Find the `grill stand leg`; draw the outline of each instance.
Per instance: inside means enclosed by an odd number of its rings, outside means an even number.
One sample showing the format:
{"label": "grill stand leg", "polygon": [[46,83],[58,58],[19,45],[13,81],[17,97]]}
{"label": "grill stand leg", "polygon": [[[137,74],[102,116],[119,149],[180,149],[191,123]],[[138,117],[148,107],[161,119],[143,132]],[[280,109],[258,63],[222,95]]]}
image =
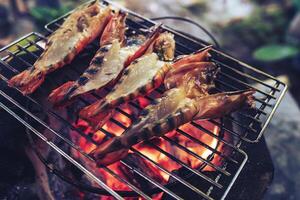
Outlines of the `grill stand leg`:
{"label": "grill stand leg", "polygon": [[241,173],[230,192],[226,199],[243,200],[255,200],[262,199],[273,179],[274,172],[274,168],[270,153],[265,141],[264,136],[259,143],[255,144],[250,144],[240,147],[245,150],[249,157],[249,159]]}

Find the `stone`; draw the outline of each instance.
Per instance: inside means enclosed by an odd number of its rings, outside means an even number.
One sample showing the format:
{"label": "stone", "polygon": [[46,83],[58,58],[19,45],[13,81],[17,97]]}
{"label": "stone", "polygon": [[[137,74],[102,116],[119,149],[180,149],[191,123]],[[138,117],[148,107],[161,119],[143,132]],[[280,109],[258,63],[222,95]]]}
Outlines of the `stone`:
{"label": "stone", "polygon": [[300,177],[299,166],[300,168],[300,159],[299,155],[300,149],[300,110],[297,104],[289,92],[288,91],[274,116],[268,128],[265,133],[265,137],[274,163],[275,169],[274,181],[270,188],[265,197],[266,200],[287,199],[300,199],[300,190],[299,192],[300,185],[299,181]]}

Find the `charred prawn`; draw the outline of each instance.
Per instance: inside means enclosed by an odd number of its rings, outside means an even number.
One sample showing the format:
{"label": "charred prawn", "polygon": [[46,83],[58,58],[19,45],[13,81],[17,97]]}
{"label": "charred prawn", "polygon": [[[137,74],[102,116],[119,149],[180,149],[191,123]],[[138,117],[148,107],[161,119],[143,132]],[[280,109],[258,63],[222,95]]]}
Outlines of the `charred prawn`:
{"label": "charred prawn", "polygon": [[67,18],[60,28],[53,33],[48,39],[45,49],[41,56],[34,64],[32,68],[28,69],[13,77],[8,82],[9,86],[19,88],[24,95],[33,93],[44,81],[46,75],[70,63],[75,57],[81,51],[98,36],[100,35],[107,24],[112,15],[112,11],[110,7],[102,8],[98,0],[92,3],[76,10]]}
{"label": "charred prawn", "polygon": [[96,161],[99,166],[111,164],[123,158],[128,154],[130,147],[140,142],[149,140],[155,137],[159,137],[179,127],[180,126],[193,120],[219,118],[244,107],[254,107],[254,101],[253,97],[254,91],[250,90],[213,94],[209,94],[210,89],[214,87],[214,80],[218,71],[218,67],[214,63],[205,61],[196,61],[196,54],[179,59],[175,65],[176,67],[172,68],[165,77],[164,84],[167,89],[162,98],[157,99],[155,104],[147,106],[135,123],[120,136],[115,137],[109,140],[91,152],[91,155]]}

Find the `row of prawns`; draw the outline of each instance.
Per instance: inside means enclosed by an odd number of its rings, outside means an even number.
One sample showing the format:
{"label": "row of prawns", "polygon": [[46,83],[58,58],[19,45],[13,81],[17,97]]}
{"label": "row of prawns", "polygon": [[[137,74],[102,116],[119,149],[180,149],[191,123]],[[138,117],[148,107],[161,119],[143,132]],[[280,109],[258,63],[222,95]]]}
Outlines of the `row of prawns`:
{"label": "row of prawns", "polygon": [[244,107],[254,107],[253,97],[254,91],[250,90],[224,93],[210,94],[211,89],[214,88],[214,80],[219,69],[210,59],[210,53],[211,47],[207,47],[190,55],[180,56],[174,60],[175,44],[173,34],[166,32],[162,32],[159,26],[150,29],[150,34],[146,37],[139,35],[125,36],[126,28],[126,13],[119,11],[114,11],[109,7],[101,7],[99,1],[95,2],[75,11],[68,17],[60,28],[50,36],[44,52],[31,69],[26,70],[12,78],[9,82],[10,86],[16,87],[25,94],[29,94],[35,91],[43,82],[47,74],[71,62],[82,49],[96,38],[100,36],[100,47],[91,61],[89,66],[81,76],[75,81],[70,81],[55,89],[49,96],[49,101],[56,105],[64,105],[68,102],[73,101],[78,97],[92,91],[99,90],[109,85],[114,87],[106,96],[81,110],[79,115],[95,127],[101,127],[113,114],[114,108],[123,103],[136,99],[141,96],[148,94],[160,85],[164,85],[166,90],[161,98],[156,99],[155,104],[147,106],[136,121],[120,136],[110,139],[90,153],[99,166],[111,164],[125,157],[128,153],[130,147],[142,141],[148,140],[165,134],[192,120],[219,118]]}

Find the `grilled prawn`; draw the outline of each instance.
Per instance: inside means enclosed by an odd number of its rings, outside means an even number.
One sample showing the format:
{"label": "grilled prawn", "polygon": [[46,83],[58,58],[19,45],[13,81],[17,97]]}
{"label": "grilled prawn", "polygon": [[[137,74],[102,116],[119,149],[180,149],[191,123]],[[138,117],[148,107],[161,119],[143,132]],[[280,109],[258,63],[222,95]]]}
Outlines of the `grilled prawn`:
{"label": "grilled prawn", "polygon": [[[159,49],[158,53],[154,53],[146,55],[137,60],[125,70],[123,75],[111,92],[104,98],[83,109],[80,113],[80,117],[90,122],[94,126],[98,127],[104,124],[113,113],[113,108],[121,104],[121,103],[133,100],[138,97],[149,93],[163,83],[165,76],[170,76],[167,74],[172,74],[172,78],[169,78],[170,82],[166,83],[167,87],[171,87],[173,78],[179,79],[176,74],[180,73],[180,70],[184,71],[187,67],[192,67],[199,64],[200,61],[206,61],[209,56],[208,50],[209,52],[210,47],[204,49],[192,55],[182,57],[173,64],[162,61],[158,58],[162,56],[169,59],[174,55],[174,45],[173,38],[170,34],[166,33],[158,39],[155,49]],[[206,67],[207,63],[201,63],[199,67],[202,68]]]}
{"label": "grilled prawn", "polygon": [[100,126],[104,124],[107,120],[113,113],[113,108],[117,106],[126,101],[133,100],[139,96],[144,95],[160,85],[162,79],[162,75],[170,68],[170,64],[168,61],[172,60],[174,56],[175,42],[172,34],[165,32],[160,35],[153,44],[147,51],[152,51],[152,53],[148,53],[136,60],[129,66],[125,69],[121,79],[117,82],[115,86],[109,94],[104,98],[81,110],[80,115],[82,118],[88,120],[92,125],[96,126]]}
{"label": "grilled prawn", "polygon": [[94,158],[99,166],[111,164],[123,158],[128,154],[129,148],[138,143],[144,141],[151,139],[154,137],[159,137],[175,129],[184,124],[193,120],[218,118],[242,108],[243,107],[252,107],[254,102],[253,99],[253,90],[222,93],[211,95],[208,94],[209,90],[213,85],[213,80],[218,70],[212,63],[204,70],[196,66],[191,69],[184,70],[179,73],[183,76],[176,81],[172,80],[173,87],[165,92],[163,97],[157,100],[156,104],[148,106],[135,123],[120,136],[111,139],[98,148],[94,150],[91,154]]}
{"label": "grilled prawn", "polygon": [[93,41],[96,37],[100,35],[107,24],[112,15],[111,7],[101,8],[99,1],[95,1],[95,2],[78,9],[69,16],[59,29],[54,32],[48,39],[45,50],[39,59],[35,63],[33,67],[24,71],[10,79],[8,84],[12,87],[16,87],[20,89],[24,95],[34,92],[43,82],[47,74],[70,63],[78,53],[82,51],[86,45]]}
{"label": "grilled prawn", "polygon": [[[49,101],[55,104],[59,104],[64,102],[78,95],[89,91],[94,89],[98,87],[94,80],[101,79],[97,81],[100,87],[109,81],[110,76],[115,75],[107,70],[111,69],[120,70],[121,61],[127,58],[122,57],[120,60],[119,58],[119,52],[121,47],[124,42],[125,38],[125,32],[126,28],[125,21],[127,15],[120,11],[115,14],[112,17],[105,28],[100,39],[100,49],[96,53],[89,66],[85,72],[81,75],[77,81],[71,81],[67,82],[54,90],[52,92],[49,96]],[[111,61],[105,63],[104,68],[103,65],[104,59]],[[90,80],[90,84],[86,84],[88,80]],[[102,75],[100,70],[102,66]],[[111,67],[112,64],[115,67]]]}
{"label": "grilled prawn", "polygon": [[132,36],[126,40],[125,37],[125,31],[126,27],[125,22],[126,14],[121,12],[115,15],[110,21],[105,29],[100,41],[100,44],[106,44],[99,49],[85,72],[81,75],[77,81],[69,81],[53,91],[48,98],[53,104],[61,104],[78,96],[87,93],[91,91],[100,89],[110,84],[111,86],[119,77],[125,67],[135,59],[143,55],[159,35],[160,28],[156,26],[146,41],[142,36]]}

